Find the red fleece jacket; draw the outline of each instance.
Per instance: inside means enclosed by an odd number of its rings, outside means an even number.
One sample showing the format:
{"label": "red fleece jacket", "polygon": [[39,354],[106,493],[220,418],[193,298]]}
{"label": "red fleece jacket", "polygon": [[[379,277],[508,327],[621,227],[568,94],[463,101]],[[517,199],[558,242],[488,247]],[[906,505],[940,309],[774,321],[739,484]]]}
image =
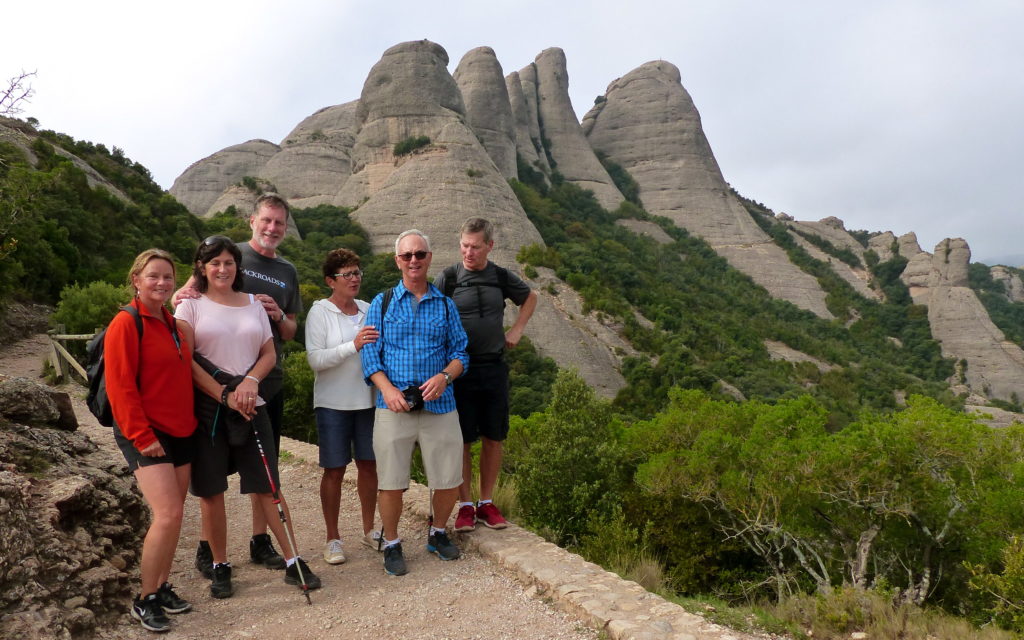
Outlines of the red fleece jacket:
{"label": "red fleece jacket", "polygon": [[[140,367],[140,343],[134,319],[126,312],[119,312],[109,325],[104,342],[105,375],[107,392],[116,424],[124,435],[140,451],[156,441],[153,427],[171,436],[186,437],[194,432],[197,422],[194,414],[191,366],[192,355],[184,338],[177,330],[173,316],[165,309],[161,309],[163,320],[150,314],[136,299],[130,304],[138,309],[143,325]],[[175,342],[168,324],[178,333],[180,348]]]}

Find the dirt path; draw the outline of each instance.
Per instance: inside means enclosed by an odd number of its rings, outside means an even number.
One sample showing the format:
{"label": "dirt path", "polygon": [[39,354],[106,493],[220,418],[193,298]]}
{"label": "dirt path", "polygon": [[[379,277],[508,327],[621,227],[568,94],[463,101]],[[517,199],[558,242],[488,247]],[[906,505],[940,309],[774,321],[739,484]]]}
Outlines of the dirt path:
{"label": "dirt path", "polygon": [[[320,473],[316,463],[286,453],[281,463],[281,481],[293,515],[299,549],[323,582],[323,588],[311,593],[313,605],[308,607],[297,588],[283,583],[283,572],[270,570],[248,563],[250,509],[248,499],[238,495],[236,476],[227,493],[229,531],[228,552],[234,567],[235,596],[222,601],[209,597],[208,584],[192,567],[199,526],[197,501],[190,497],[186,504],[185,520],[171,580],[179,594],[193,603],[193,612],[171,618],[175,626],[166,638],[215,638],[333,639],[337,638],[378,640],[395,638],[466,639],[535,638],[596,639],[598,634],[536,596],[503,569],[469,549],[458,562],[442,562],[424,550],[425,528],[420,518],[405,514],[400,529],[411,573],[397,578],[383,574],[379,553],[356,543],[361,532],[358,522],[358,506],[353,484],[344,484],[342,500],[342,534],[348,561],[343,565],[328,566],[321,557],[326,532],[321,515],[318,491]],[[37,336],[0,349],[0,374],[37,378],[47,346],[46,336]],[[64,389],[72,396],[81,429],[114,459],[123,460],[113,443],[109,428],[99,426],[85,408],[82,387],[70,384]],[[96,634],[103,640],[153,638],[126,614],[120,625]]]}

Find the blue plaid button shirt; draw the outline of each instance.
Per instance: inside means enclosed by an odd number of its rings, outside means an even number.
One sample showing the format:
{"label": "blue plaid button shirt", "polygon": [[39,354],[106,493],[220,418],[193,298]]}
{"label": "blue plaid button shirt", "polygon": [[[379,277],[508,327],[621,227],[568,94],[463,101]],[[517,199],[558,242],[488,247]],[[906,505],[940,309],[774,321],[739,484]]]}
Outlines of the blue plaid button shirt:
{"label": "blue plaid button shirt", "polygon": [[[468,339],[453,301],[445,297],[436,287],[428,284],[428,292],[416,303],[415,295],[408,291],[400,280],[395,289],[383,323],[381,319],[383,292],[374,298],[367,313],[366,324],[375,326],[381,334],[379,343],[366,345],[360,352],[363,372],[367,384],[372,384],[370,377],[378,371],[383,371],[391,383],[399,389],[420,385],[439,372],[453,360],[458,359],[466,370],[469,366],[469,357],[466,352]],[[456,409],[453,391],[449,385],[438,399],[425,402],[424,409],[436,414],[447,413]],[[377,408],[386,409],[382,394],[378,389],[376,404]]]}

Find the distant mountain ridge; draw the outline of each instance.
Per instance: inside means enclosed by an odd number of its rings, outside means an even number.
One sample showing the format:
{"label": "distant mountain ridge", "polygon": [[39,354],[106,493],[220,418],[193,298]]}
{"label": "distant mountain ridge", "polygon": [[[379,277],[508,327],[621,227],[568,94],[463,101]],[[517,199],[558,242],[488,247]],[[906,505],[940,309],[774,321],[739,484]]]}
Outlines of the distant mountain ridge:
{"label": "distant mountain ridge", "polygon": [[[623,168],[638,183],[640,199],[648,213],[665,217],[707,242],[719,254],[771,294],[827,320],[834,318],[825,292],[815,278],[794,264],[731,192],[702,129],[699,114],[674,64],[654,60],[613,81],[580,124],[569,100],[566,58],[561,49],[546,49],[525,67],[506,75],[489,46],[469,51],[450,75],[447,54],[440,45],[424,40],[391,46],[370,71],[358,100],[318,110],[277,143],[257,139],[229,147],[194,163],[177,178],[169,191],[198,216],[213,215],[235,183],[247,176],[266,180],[298,207],[325,203],[354,208],[352,216],[369,231],[375,251],[387,251],[396,233],[415,226],[433,236],[436,270],[458,260],[454,233],[464,218],[480,214],[495,220],[499,233],[495,261],[513,266],[519,247],[543,242],[505,181],[529,171],[548,183],[558,178],[592,191],[603,207],[613,211],[625,200],[596,152]],[[868,249],[884,261],[897,254],[908,260],[903,278],[916,300],[928,305],[933,334],[941,340],[944,355],[968,363],[963,382],[978,401],[990,397],[1018,403],[1024,396],[1024,354],[992,324],[976,296],[952,273],[966,272],[970,254],[965,240],[943,240],[932,254],[920,250],[915,238],[897,239],[890,233],[874,234],[868,247],[846,231],[841,220],[802,222],[780,214],[799,247],[828,266],[862,297],[877,300],[884,298],[866,266]],[[627,344],[591,315],[570,311],[558,295],[542,291],[539,313],[528,331],[537,346],[563,366],[576,366],[590,383],[610,395],[624,384],[618,369]],[[428,145],[409,154],[395,155],[395,144],[418,135],[431,139]],[[850,265],[820,248],[827,245],[856,257]],[[992,273],[1014,291],[1013,273]]]}

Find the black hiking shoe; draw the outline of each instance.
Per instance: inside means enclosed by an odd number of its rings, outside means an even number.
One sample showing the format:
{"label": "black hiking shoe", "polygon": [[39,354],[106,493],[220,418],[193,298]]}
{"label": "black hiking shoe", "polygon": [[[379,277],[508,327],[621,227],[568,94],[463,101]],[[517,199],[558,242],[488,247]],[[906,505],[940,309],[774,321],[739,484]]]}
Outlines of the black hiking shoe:
{"label": "black hiking shoe", "polygon": [[[284,581],[288,584],[301,586],[304,578],[306,586],[310,590],[321,588],[321,580],[310,570],[308,566],[300,556],[296,562],[286,568]],[[299,570],[300,566],[302,575],[300,579]]]}
{"label": "black hiking shoe", "polygon": [[134,600],[131,610],[132,617],[139,621],[144,628],[150,631],[159,632],[165,632],[170,630],[171,626],[170,621],[165,614],[158,597],[157,592],[142,598]]}
{"label": "black hiking shoe", "polygon": [[250,543],[250,558],[253,563],[264,565],[266,568],[279,570],[287,568],[285,560],[275,549],[269,534],[264,533],[252,536]]}
{"label": "black hiking shoe", "polygon": [[406,575],[407,569],[402,549],[401,543],[397,543],[383,549],[384,560],[384,567],[385,573],[395,576]]}
{"label": "black hiking shoe", "polygon": [[446,531],[439,531],[429,535],[426,547],[429,552],[434,553],[443,561],[454,560],[460,558],[460,550],[450,540]]}
{"label": "black hiking shoe", "polygon": [[213,579],[213,560],[212,551],[208,542],[204,540],[200,540],[196,551],[195,566],[202,576],[208,579]]}
{"label": "black hiking shoe", "polygon": [[166,613],[173,614],[178,614],[185,613],[191,610],[192,606],[191,604],[178,596],[174,591],[171,584],[166,582],[161,585],[156,593],[161,606]]}
{"label": "black hiking shoe", "polygon": [[230,597],[234,592],[231,580],[232,568],[230,563],[221,563],[212,568],[212,581],[210,587],[211,596],[215,598],[221,599]]}

